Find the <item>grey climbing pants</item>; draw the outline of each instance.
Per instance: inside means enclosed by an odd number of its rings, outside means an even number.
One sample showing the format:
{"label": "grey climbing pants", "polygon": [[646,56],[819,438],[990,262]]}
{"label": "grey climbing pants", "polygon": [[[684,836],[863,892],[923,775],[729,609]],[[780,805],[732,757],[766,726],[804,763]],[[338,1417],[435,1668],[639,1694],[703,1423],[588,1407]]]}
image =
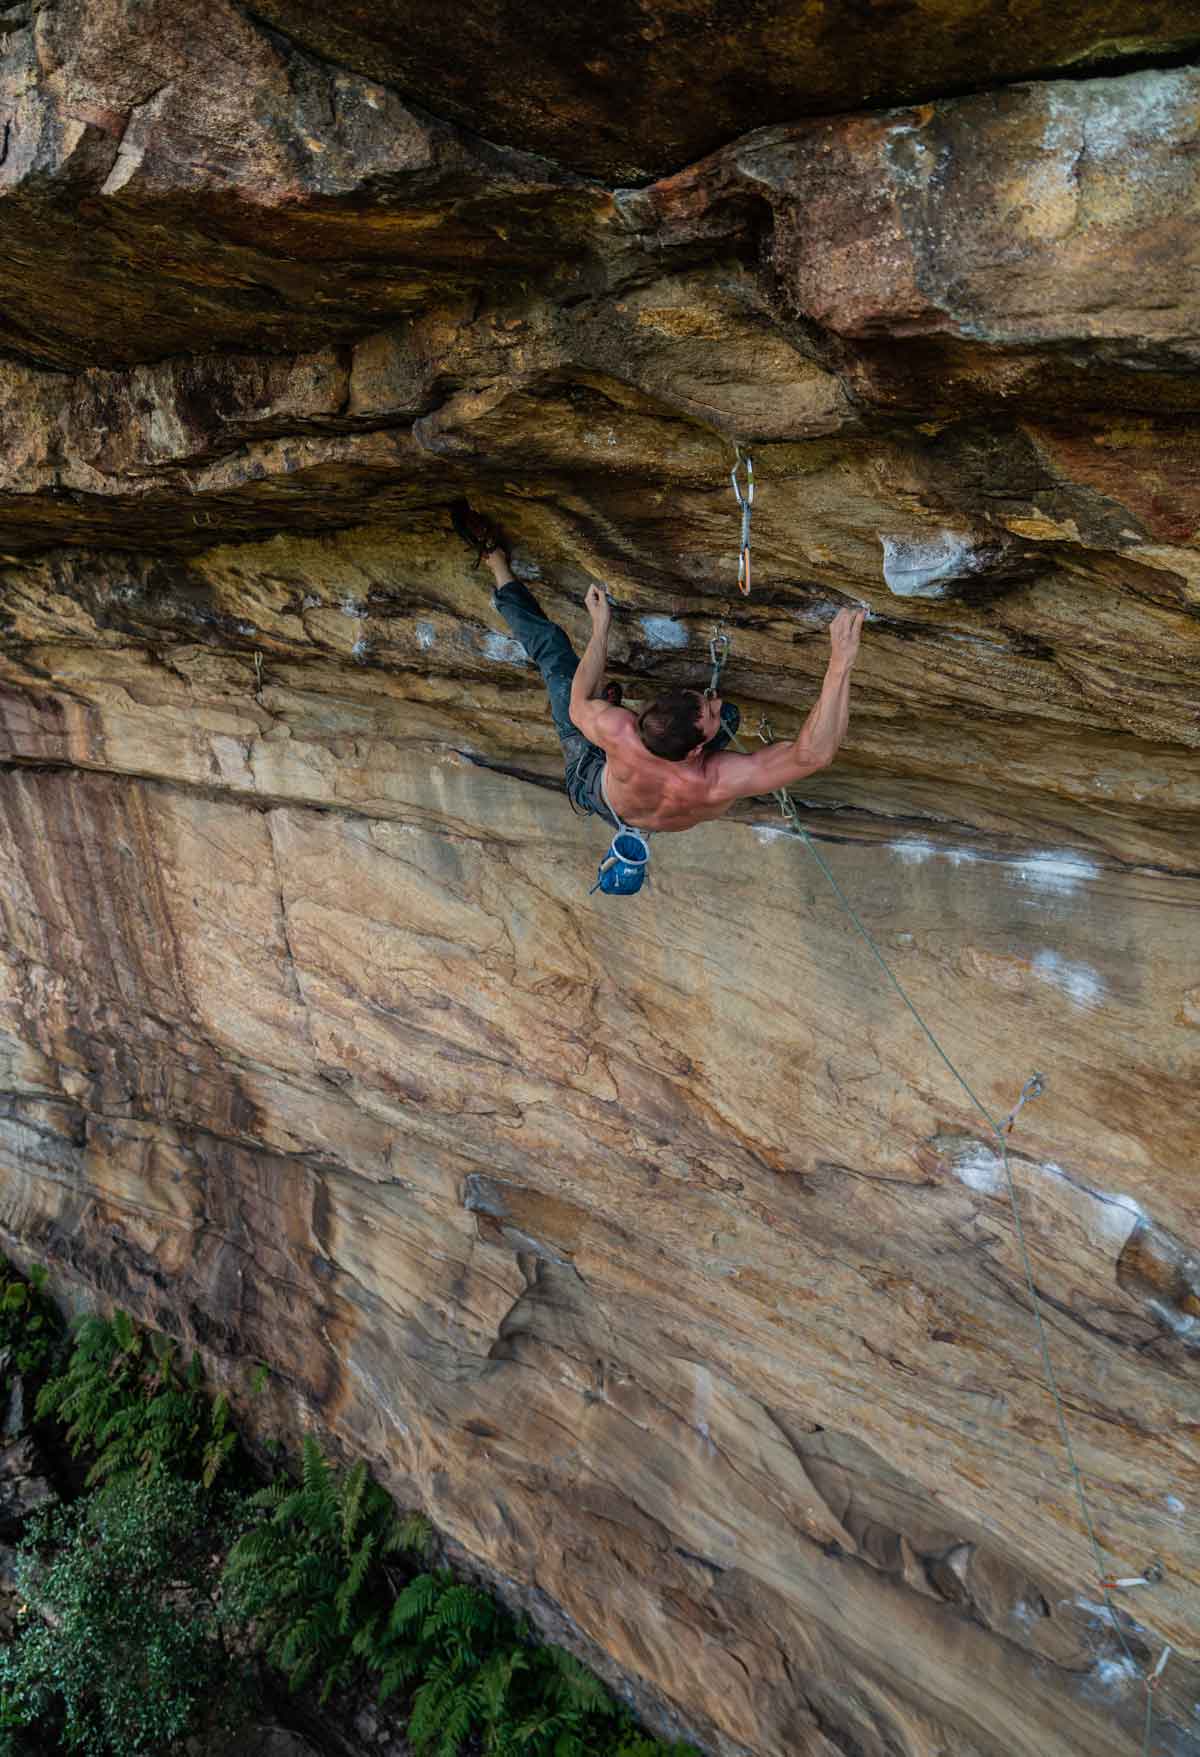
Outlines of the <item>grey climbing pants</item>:
{"label": "grey climbing pants", "polygon": [[575,807],[585,812],[598,814],[618,828],[619,824],[605,804],[600,791],[600,779],[606,759],[604,751],[585,737],[571,721],[569,708],[571,688],[579,660],[564,629],[547,618],[532,594],[521,582],[513,581],[497,589],[493,599],[512,634],[538,666],[547,690],[552,717],[563,749],[567,795]]}

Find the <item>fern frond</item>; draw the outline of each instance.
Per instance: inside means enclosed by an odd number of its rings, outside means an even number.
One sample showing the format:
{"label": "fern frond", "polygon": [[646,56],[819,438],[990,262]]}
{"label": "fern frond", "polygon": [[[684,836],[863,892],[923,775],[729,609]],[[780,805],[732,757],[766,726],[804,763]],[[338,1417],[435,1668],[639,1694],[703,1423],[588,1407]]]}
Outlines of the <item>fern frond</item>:
{"label": "fern frond", "polygon": [[230,1432],[214,1442],[210,1442],[205,1451],[202,1472],[202,1483],[205,1488],[211,1488],[222,1467],[237,1445],[237,1436],[235,1432]]}
{"label": "fern frond", "polygon": [[312,1497],[314,1505],[330,1509],[336,1508],[336,1496],[330,1468],[323,1456],[315,1439],[310,1433],[303,1438],[301,1479],[305,1493]]}
{"label": "fern frond", "polygon": [[409,1551],[427,1559],[434,1546],[435,1536],[433,1526],[421,1513],[412,1512],[401,1518],[394,1519],[381,1546],[380,1554],[388,1554],[400,1551]]}
{"label": "fern frond", "polygon": [[547,1711],[543,1710],[527,1717],[515,1726],[513,1736],[517,1746],[525,1750],[537,1745],[545,1735],[554,1731],[559,1717]]}
{"label": "fern frond", "polygon": [[422,1671],[421,1659],[415,1649],[395,1654],[382,1668],[377,1695],[379,1702],[383,1702]]}
{"label": "fern frond", "polygon": [[349,1570],[337,1591],[334,1602],[342,1631],[346,1632],[352,1605],[365,1579],[373,1557],[374,1535],[368,1531],[350,1562]]}
{"label": "fern frond", "polygon": [[414,1695],[413,1706],[407,1729],[408,1740],[418,1748],[430,1745],[443,1727],[447,1709],[458,1692],[458,1683],[453,1668],[441,1661],[434,1664],[424,1682]]}
{"label": "fern frond", "polygon": [[603,1714],[611,1710],[611,1698],[605,1685],[573,1655],[563,1648],[551,1646],[544,1650],[551,1673],[549,1693],[563,1710],[582,1715],[590,1713]]}
{"label": "fern frond", "polygon": [[506,1713],[513,1677],[516,1671],[528,1669],[528,1656],[520,1648],[512,1647],[495,1652],[480,1669],[476,1677],[476,1689],[482,1715],[486,1723],[499,1724]]}
{"label": "fern frond", "polygon": [[440,1735],[436,1749],[436,1757],[456,1757],[461,1747],[471,1734],[477,1718],[472,1693],[466,1689],[462,1689],[444,1706]]}
{"label": "fern frond", "polygon": [[292,1492],[286,1479],[279,1479],[254,1492],[248,1499],[248,1505],[256,1507],[275,1508]]}
{"label": "fern frond", "polygon": [[390,1633],[399,1634],[410,1629],[415,1624],[424,1622],[443,1589],[443,1585],[437,1576],[426,1573],[414,1577],[397,1597],[390,1612],[388,1626]]}
{"label": "fern frond", "polygon": [[333,1690],[345,1681],[350,1668],[348,1659],[343,1659],[329,1667],[326,1671],[318,1699],[321,1706],[325,1706]]}
{"label": "fern frond", "polygon": [[283,1525],[295,1519],[305,1528],[320,1527],[320,1510],[307,1490],[303,1488],[290,1488],[277,1503],[273,1516],[273,1523]]}
{"label": "fern frond", "polygon": [[364,1510],[364,1496],[368,1483],[368,1473],[365,1461],[360,1459],[353,1466],[346,1475],[340,1490],[341,1512],[341,1538],[343,1549],[348,1553],[356,1535],[360,1518]]}
{"label": "fern frond", "polygon": [[384,1628],[384,1621],[380,1613],[376,1612],[357,1624],[352,1633],[350,1643],[350,1652],[377,1670],[376,1658],[381,1652],[381,1640]]}
{"label": "fern frond", "polygon": [[461,1634],[477,1634],[489,1629],[495,1621],[495,1606],[489,1595],[468,1584],[455,1584],[442,1593],[431,1615],[431,1633],[440,1633],[452,1630]]}
{"label": "fern frond", "polygon": [[259,1565],[275,1552],[277,1539],[275,1531],[268,1525],[259,1525],[240,1535],[229,1551],[226,1566],[228,1572],[233,1579],[249,1568]]}

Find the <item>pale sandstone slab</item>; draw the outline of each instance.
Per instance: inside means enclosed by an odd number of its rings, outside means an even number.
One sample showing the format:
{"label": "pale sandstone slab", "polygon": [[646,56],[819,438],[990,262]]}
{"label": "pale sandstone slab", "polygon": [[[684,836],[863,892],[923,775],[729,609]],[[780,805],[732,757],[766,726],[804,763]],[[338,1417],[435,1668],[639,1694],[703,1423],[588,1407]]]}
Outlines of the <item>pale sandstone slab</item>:
{"label": "pale sandstone slab", "polygon": [[[171,1312],[220,1353],[277,1363],[302,1399],[501,1574],[535,1580],[619,1661],[753,1749],[788,1751],[814,1711],[845,1727],[870,1710],[931,1751],[950,1726],[961,1750],[999,1753],[1017,1725],[1052,1727],[1056,1751],[1124,1751],[1137,1697],[1097,1665],[1088,1570],[1020,1284],[1010,1220],[985,1130],[936,1064],[794,845],[723,826],[662,844],[645,909],[621,916],[585,899],[586,851],[564,805],[499,777],[459,768],[427,785],[422,822],[270,810],[102,777],[8,777],[2,894],[10,903],[3,1034],[30,1068],[9,1099],[5,1230],[149,1314]],[[1036,1059],[1051,1090],[1020,1122],[1013,1163],[1079,1457],[1114,1555],[1164,1554],[1169,1580],[1137,1613],[1187,1651],[1197,1556],[1174,1503],[1195,1496],[1187,1313],[1122,1282],[1132,1235],[1186,1238],[1195,1226],[1189,1091],[1196,1036],[1179,1017],[1191,945],[1185,881],[945,858],[905,844],[828,853],[989,1106],[1002,1113]],[[848,1522],[812,1432],[845,1434],[874,1523]],[[946,1600],[919,1558],[965,1545],[992,1568]],[[1020,1648],[1049,1639],[1050,1668],[1032,1674]],[[85,945],[55,931],[64,920],[97,923]],[[1045,1637],[1021,1622],[1031,1601],[1049,1607]],[[990,1629],[952,1609],[964,1594]]]}

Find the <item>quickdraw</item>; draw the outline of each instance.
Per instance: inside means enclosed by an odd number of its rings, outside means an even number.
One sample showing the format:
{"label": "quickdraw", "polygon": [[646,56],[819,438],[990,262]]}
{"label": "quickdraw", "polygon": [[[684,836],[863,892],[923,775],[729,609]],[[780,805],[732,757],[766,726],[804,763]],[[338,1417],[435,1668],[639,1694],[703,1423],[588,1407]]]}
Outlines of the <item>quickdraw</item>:
{"label": "quickdraw", "polygon": [[[730,476],[735,498],[741,510],[741,525],[738,568],[738,589],[744,595],[749,595],[751,588],[751,520],[755,489],[752,456],[747,453],[744,457],[739,446],[736,450],[736,461]],[[744,492],[739,479],[739,470],[745,462],[746,482]]]}
{"label": "quickdraw", "polygon": [[[737,584],[742,595],[748,595],[751,588],[751,521],[755,490],[753,460],[749,453],[744,454],[739,446],[735,446],[735,464],[730,474],[734,495],[741,512]],[[711,635],[709,644],[711,671],[708,694],[715,695],[718,691],[720,676],[731,649],[731,639],[724,629],[730,608],[727,602]],[[745,487],[738,476],[745,464]]]}
{"label": "quickdraw", "polygon": [[731,644],[730,636],[718,625],[710,639],[709,646],[711,669],[709,689],[710,694],[717,694],[721,672],[728,658]]}

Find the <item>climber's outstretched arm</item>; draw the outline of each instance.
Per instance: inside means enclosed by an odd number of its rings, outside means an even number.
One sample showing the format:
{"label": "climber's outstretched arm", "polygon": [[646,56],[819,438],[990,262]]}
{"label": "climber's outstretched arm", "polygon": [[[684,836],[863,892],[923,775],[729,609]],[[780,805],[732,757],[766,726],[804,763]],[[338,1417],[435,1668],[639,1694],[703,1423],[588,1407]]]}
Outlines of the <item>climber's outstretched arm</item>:
{"label": "climber's outstretched arm", "polygon": [[829,627],[832,651],[820,695],[795,740],[773,744],[750,756],[722,754],[714,765],[713,784],[721,802],[761,794],[789,785],[830,765],[843,740],[848,726],[850,677],[858,650],[864,612],[840,610]]}
{"label": "climber's outstretched arm", "polygon": [[607,663],[607,648],[611,611],[607,595],[601,587],[594,585],[588,588],[586,603],[592,622],[592,634],[573,678],[569,708],[572,723],[586,736],[596,742],[595,722],[598,714],[604,711],[605,703],[594,699],[600,695]]}

